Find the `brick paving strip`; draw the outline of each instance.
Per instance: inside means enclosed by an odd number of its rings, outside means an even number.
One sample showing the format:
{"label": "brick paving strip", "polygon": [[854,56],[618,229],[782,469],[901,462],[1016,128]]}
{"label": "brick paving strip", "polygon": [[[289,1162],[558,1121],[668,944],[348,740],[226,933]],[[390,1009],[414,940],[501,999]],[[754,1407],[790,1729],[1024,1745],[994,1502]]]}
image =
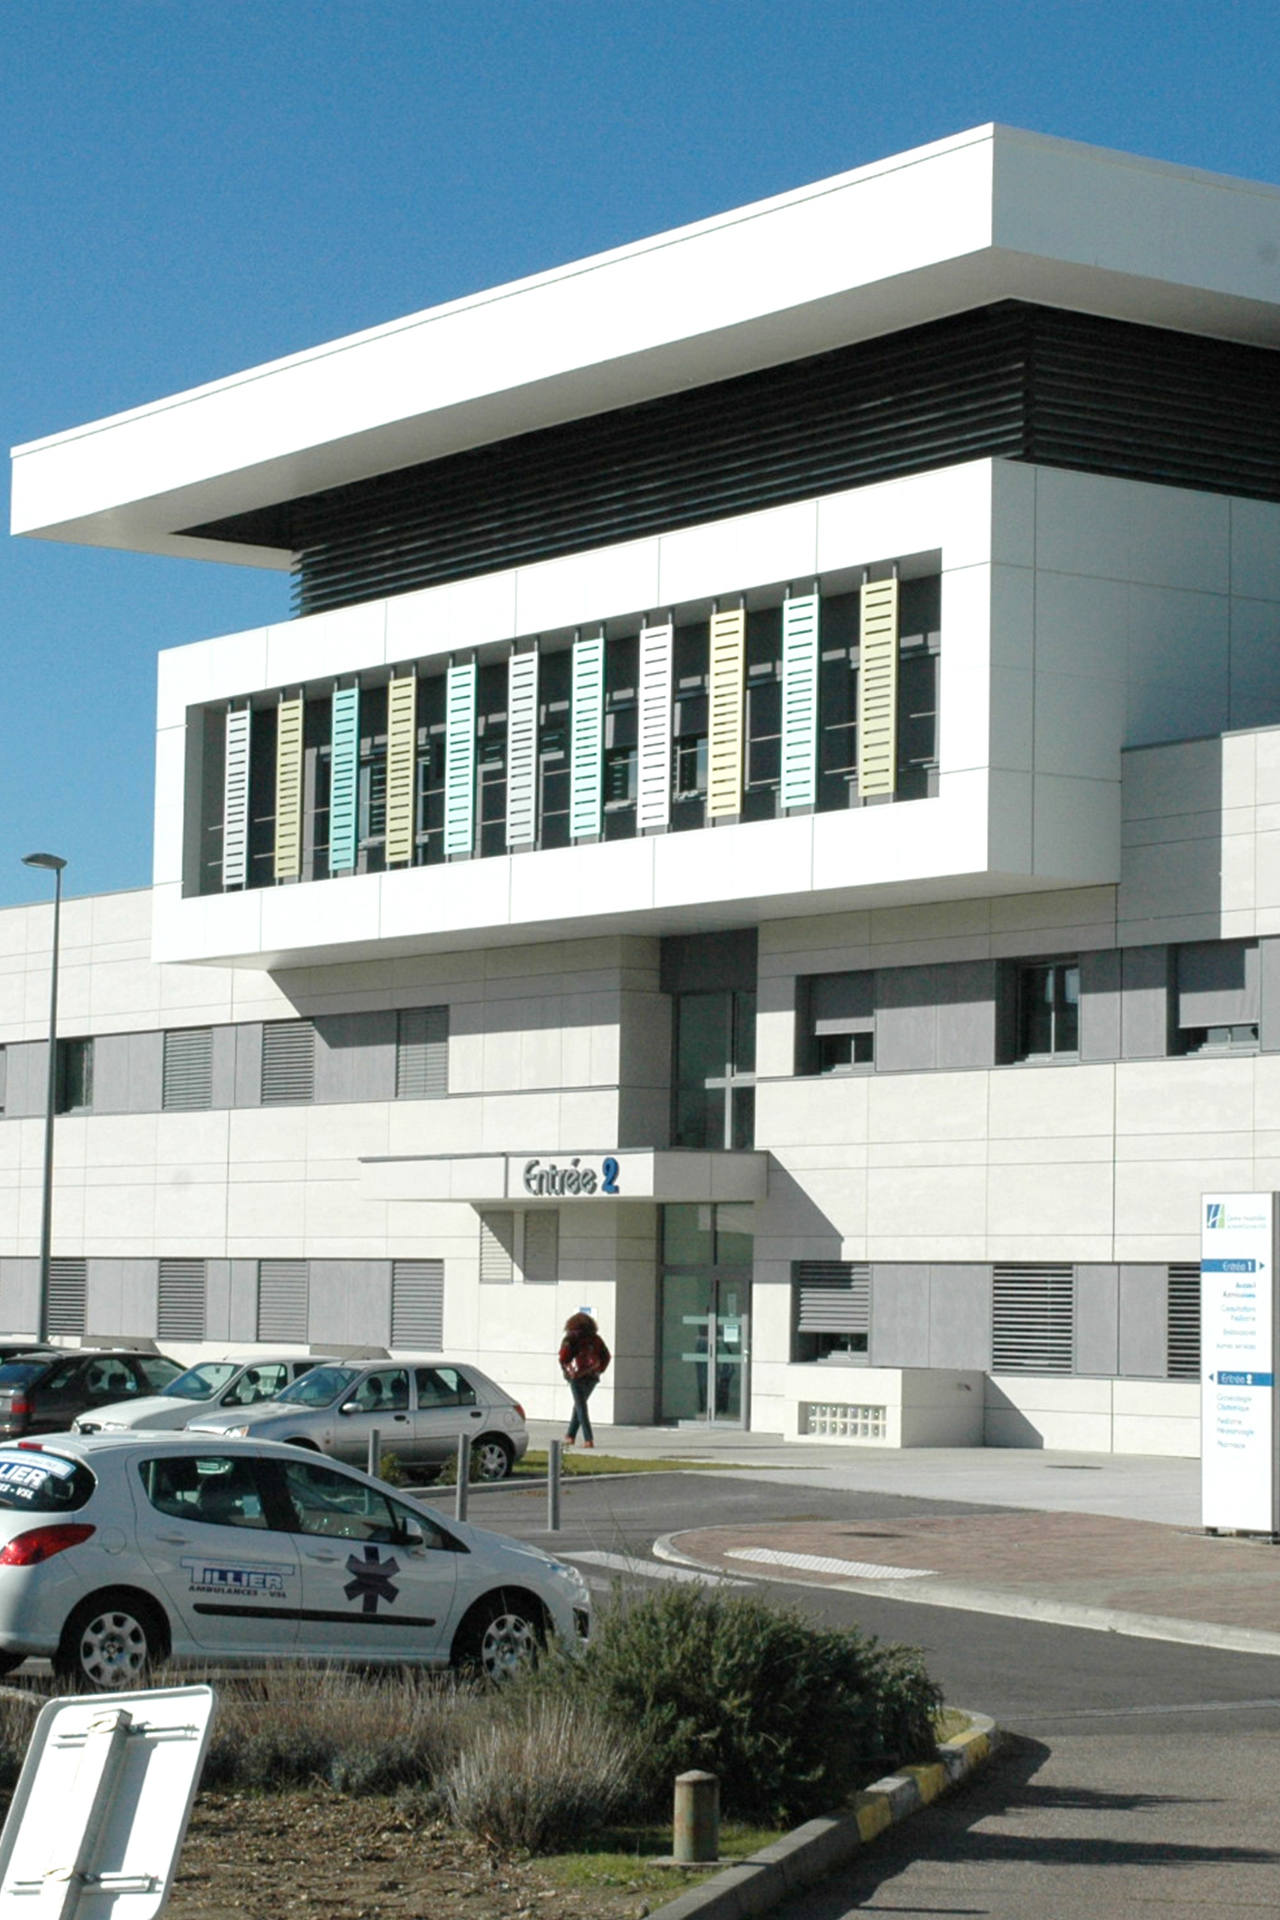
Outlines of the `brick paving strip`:
{"label": "brick paving strip", "polygon": [[1257,1650],[1280,1652],[1280,1550],[1265,1540],[1214,1536],[1161,1524],[1079,1513],[974,1510],[962,1515],[925,1516],[887,1523],[802,1522],[686,1530],[658,1544],[658,1554],[720,1571],[841,1587],[888,1586],[918,1602],[1060,1617],[1090,1610],[1116,1618],[1079,1622],[1150,1635],[1165,1621],[1169,1637],[1257,1646]]}

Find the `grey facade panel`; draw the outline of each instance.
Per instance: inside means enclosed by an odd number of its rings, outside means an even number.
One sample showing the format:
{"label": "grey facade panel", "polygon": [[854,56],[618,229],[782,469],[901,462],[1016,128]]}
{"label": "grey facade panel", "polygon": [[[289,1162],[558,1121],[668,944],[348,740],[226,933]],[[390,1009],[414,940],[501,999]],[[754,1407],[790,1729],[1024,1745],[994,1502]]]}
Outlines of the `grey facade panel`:
{"label": "grey facade panel", "polygon": [[225,1259],[211,1259],[206,1262],[205,1335],[207,1341],[229,1342],[234,1338],[231,1325],[233,1263]]}
{"label": "grey facade panel", "polygon": [[1259,944],[1260,1011],[1259,1046],[1263,1052],[1280,1051],[1280,938],[1263,938]]}
{"label": "grey facade panel", "polygon": [[1163,1265],[1126,1264],[1119,1267],[1119,1313],[1118,1372],[1122,1377],[1165,1378],[1167,1370],[1167,1268]]}
{"label": "grey facade panel", "polygon": [[930,1316],[928,1362],[931,1367],[986,1371],[991,1368],[992,1270],[986,1263],[939,1263],[931,1268]]}
{"label": "grey facade panel", "polygon": [[871,1312],[868,1357],[871,1366],[918,1366],[926,1364],[929,1330],[930,1270],[928,1266],[893,1263],[873,1263],[871,1271]]}
{"label": "grey facade panel", "polygon": [[391,1266],[388,1260],[319,1260],[310,1262],[310,1309],[309,1338],[312,1345],[390,1345]]}
{"label": "grey facade panel", "polygon": [[1223,940],[1183,944],[1177,952],[1178,1024],[1182,1029],[1228,1024],[1256,1024],[1259,1019],[1259,958],[1256,940]]}
{"label": "grey facade panel", "polygon": [[877,1002],[875,1064],[876,1072],[927,1070],[937,1066],[937,1048],[939,976],[941,969],[929,965],[877,970]]}
{"label": "grey facade panel", "polygon": [[22,1334],[34,1331],[38,1319],[39,1259],[33,1256],[8,1256],[0,1260],[0,1331]]}
{"label": "grey facade panel", "polygon": [[1114,1376],[1117,1371],[1119,1332],[1119,1270],[1114,1264],[1077,1265],[1075,1279],[1075,1370],[1079,1375]]}
{"label": "grey facade panel", "polygon": [[136,1114],[158,1112],[162,1107],[164,1035],[161,1029],[129,1034],[126,1100],[125,1111]]}
{"label": "grey facade panel", "polygon": [[262,1051],[262,1025],[256,1022],[238,1025],[235,1029],[234,1107],[257,1107],[261,1105]]}
{"label": "grey facade panel", "polygon": [[998,967],[994,961],[973,961],[937,967],[937,1023],[936,1064],[940,1069],[990,1067],[996,1063]]}
{"label": "grey facade panel", "polygon": [[1118,1060],[1121,1054],[1121,988],[1122,962],[1119,950],[1100,950],[1080,953],[1079,1055],[1081,1062],[1101,1062]]}
{"label": "grey facade panel", "polygon": [[235,1259],[227,1263],[230,1270],[227,1339],[233,1343],[253,1343],[257,1340],[258,1262],[252,1259]]}
{"label": "grey facade panel", "polygon": [[241,1029],[233,1024],[213,1027],[211,1066],[211,1107],[215,1110],[231,1109],[239,1103],[236,1098],[237,1076],[238,1038]]}
{"label": "grey facade panel", "polygon": [[1162,1058],[1169,1052],[1170,950],[1164,944],[1123,949],[1122,961],[1121,1028],[1121,1057],[1125,1059]]}
{"label": "grey facade panel", "polygon": [[158,1325],[158,1263],[157,1259],[127,1258],[119,1261],[120,1273],[120,1333],[125,1336],[156,1337]]}
{"label": "grey facade panel", "polygon": [[45,1111],[47,1095],[47,1070],[48,1050],[46,1042],[27,1042],[9,1045],[7,1049],[5,1111],[7,1116],[18,1118],[42,1115]]}
{"label": "grey facade panel", "polygon": [[393,1009],[318,1016],[314,1020],[316,1035],[314,1096],[316,1103],[337,1103],[361,1101],[389,1101],[395,1097],[395,1065],[396,1015]]}
{"label": "grey facade panel", "polygon": [[126,1034],[104,1034],[95,1037],[93,1048],[93,1112],[117,1114],[133,1111],[129,1103],[131,1042],[133,1036]]}

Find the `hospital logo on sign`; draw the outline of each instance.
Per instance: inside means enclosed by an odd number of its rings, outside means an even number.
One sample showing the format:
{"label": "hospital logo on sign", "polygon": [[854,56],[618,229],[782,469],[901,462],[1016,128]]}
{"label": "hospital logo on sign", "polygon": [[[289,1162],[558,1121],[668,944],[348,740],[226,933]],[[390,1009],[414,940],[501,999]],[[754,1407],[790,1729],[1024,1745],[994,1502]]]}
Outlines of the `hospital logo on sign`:
{"label": "hospital logo on sign", "polygon": [[1219,1229],[1225,1226],[1225,1208],[1222,1202],[1207,1202],[1205,1224],[1206,1230]]}

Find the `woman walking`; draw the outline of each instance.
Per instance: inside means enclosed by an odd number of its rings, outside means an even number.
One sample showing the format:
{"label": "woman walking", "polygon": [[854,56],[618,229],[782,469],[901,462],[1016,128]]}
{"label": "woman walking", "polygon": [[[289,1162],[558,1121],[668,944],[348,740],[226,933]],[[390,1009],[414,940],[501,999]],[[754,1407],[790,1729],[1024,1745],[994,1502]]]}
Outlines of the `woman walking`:
{"label": "woman walking", "polygon": [[569,1385],[573,1400],[573,1413],[566,1436],[566,1444],[573,1444],[581,1430],[583,1447],[594,1448],[593,1432],[587,1409],[587,1403],[599,1380],[610,1364],[611,1355],[592,1315],[578,1311],[566,1321],[559,1353],[559,1362],[563,1376]]}

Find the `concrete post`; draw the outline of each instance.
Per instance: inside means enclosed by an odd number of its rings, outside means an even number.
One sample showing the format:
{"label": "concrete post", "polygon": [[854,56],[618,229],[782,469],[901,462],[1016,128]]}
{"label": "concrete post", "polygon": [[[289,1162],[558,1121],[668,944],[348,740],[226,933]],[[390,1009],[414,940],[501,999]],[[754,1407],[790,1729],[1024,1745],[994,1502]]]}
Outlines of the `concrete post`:
{"label": "concrete post", "polygon": [[719,1857],[719,1780],[715,1774],[694,1770],[676,1777],[674,1798],[673,1857],[676,1861],[695,1863],[715,1862]]}
{"label": "concrete post", "polygon": [[455,1503],[455,1519],[466,1522],[467,1516],[472,1444],[470,1432],[463,1432],[458,1439],[457,1464],[457,1479]]}
{"label": "concrete post", "polygon": [[548,1506],[547,1525],[548,1531],[555,1532],[560,1530],[561,1520],[561,1472],[563,1441],[551,1440],[548,1447]]}
{"label": "concrete post", "polygon": [[371,1476],[380,1477],[381,1446],[381,1437],[379,1429],[370,1429],[368,1437],[367,1471]]}

